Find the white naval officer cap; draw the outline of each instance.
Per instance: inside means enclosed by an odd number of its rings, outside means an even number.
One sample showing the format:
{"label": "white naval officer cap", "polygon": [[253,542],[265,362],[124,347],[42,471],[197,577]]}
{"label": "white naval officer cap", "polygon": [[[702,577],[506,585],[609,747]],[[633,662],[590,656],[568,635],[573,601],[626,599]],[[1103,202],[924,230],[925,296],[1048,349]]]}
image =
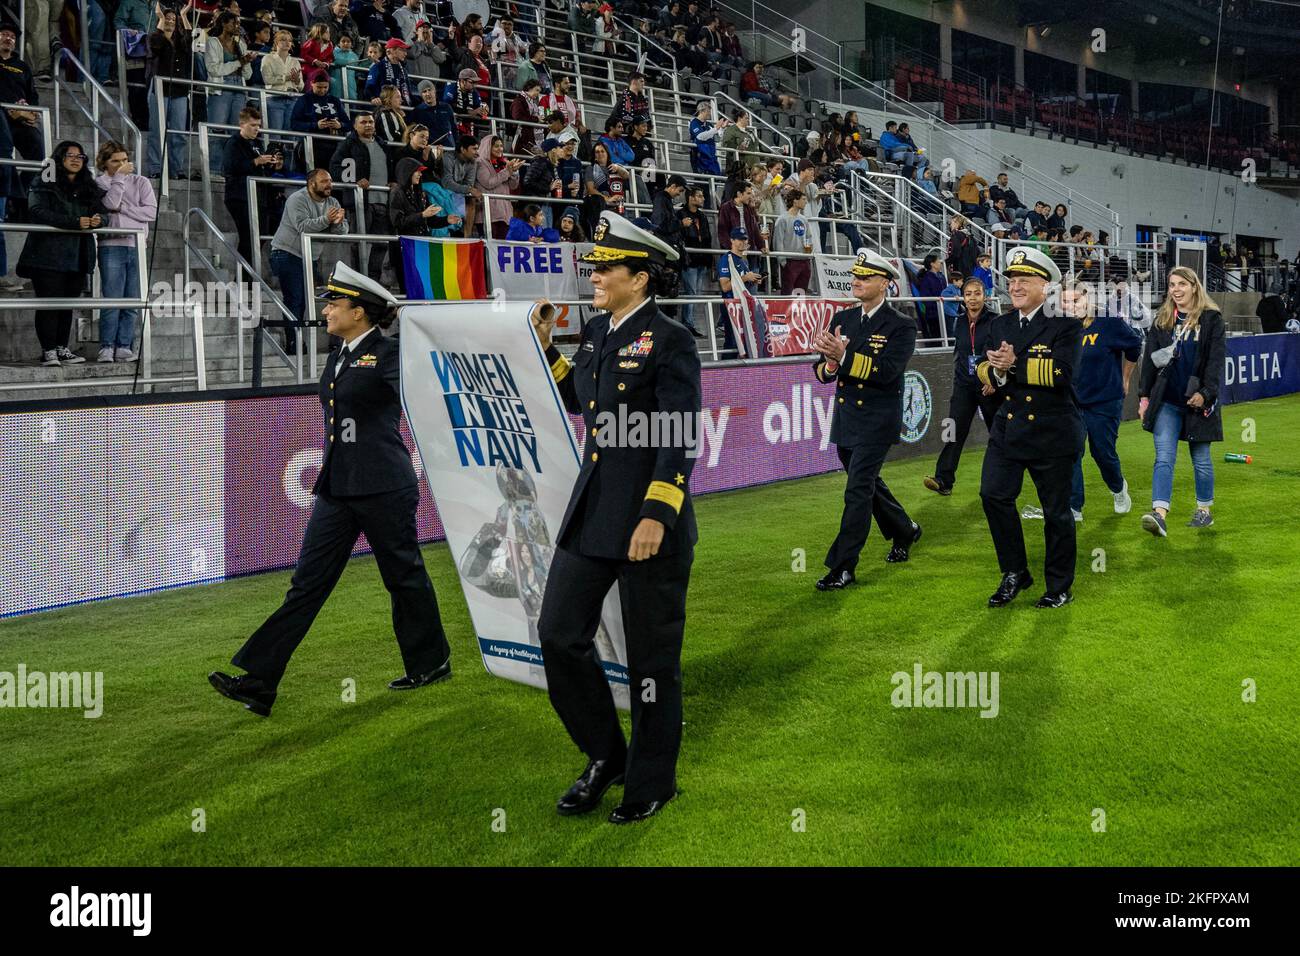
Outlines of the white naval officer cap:
{"label": "white naval officer cap", "polygon": [[377,282],[342,262],[337,262],[334,267],[326,283],[326,290],[321,297],[329,299],[352,298],[360,305],[373,307],[382,311],[387,305],[397,305],[398,301],[390,292]]}
{"label": "white naval officer cap", "polygon": [[1018,246],[1010,249],[1006,255],[1004,273],[1008,276],[1032,276],[1046,279],[1049,284],[1061,283],[1062,275],[1058,266],[1047,254],[1032,246]]}
{"label": "white naval officer cap", "polygon": [[860,247],[851,270],[852,275],[860,277],[883,276],[888,280],[897,281],[901,278],[896,267],[886,259],[866,247]]}
{"label": "white naval officer cap", "polygon": [[647,259],[658,264],[679,259],[679,254],[675,249],[650,232],[637,226],[622,216],[609,211],[603,211],[593,236],[594,248],[581,257],[582,261],[597,264],[617,264],[629,259]]}

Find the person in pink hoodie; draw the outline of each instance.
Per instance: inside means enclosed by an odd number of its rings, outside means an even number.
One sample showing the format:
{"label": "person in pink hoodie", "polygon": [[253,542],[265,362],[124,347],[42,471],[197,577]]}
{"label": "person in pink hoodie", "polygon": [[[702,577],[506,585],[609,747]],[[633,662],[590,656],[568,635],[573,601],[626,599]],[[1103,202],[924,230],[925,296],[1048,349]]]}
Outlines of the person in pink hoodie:
{"label": "person in pink hoodie", "polygon": [[[110,214],[107,227],[134,229],[148,235],[149,225],[157,218],[157,201],[148,178],[136,174],[125,145],[111,141],[101,146],[96,157],[96,183],[105,193],[103,202]],[[138,298],[141,294],[137,240],[133,236],[112,235],[101,237],[98,243],[98,261],[100,272],[100,295],[105,298]],[[130,362],[138,358],[133,348],[138,309],[100,309],[100,362]]]}
{"label": "person in pink hoodie", "polygon": [[[505,159],[502,137],[488,134],[480,140],[477,163],[477,186],[485,193],[513,193],[518,189],[520,177],[519,170],[525,162],[521,159]],[[510,201],[497,199],[491,201],[490,218],[493,234],[490,238],[503,239],[513,212]]]}

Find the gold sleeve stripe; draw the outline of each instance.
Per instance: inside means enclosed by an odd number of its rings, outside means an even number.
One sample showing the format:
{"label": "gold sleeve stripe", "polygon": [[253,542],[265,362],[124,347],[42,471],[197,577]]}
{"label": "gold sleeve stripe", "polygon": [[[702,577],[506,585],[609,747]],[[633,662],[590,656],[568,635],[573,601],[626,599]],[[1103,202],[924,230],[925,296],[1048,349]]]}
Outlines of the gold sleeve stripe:
{"label": "gold sleeve stripe", "polygon": [[990,386],[994,386],[995,382],[992,378],[992,365],[987,361],[983,361],[977,364],[976,371],[977,378],[983,385]]}
{"label": "gold sleeve stripe", "polygon": [[666,482],[660,481],[652,481],[645,496],[645,500],[660,501],[670,506],[675,512],[679,512],[685,497],[684,490]]}
{"label": "gold sleeve stripe", "polygon": [[1043,387],[1053,387],[1055,371],[1053,359],[1032,358],[1027,360],[1026,367],[1027,384]]}
{"label": "gold sleeve stripe", "polygon": [[853,357],[849,373],[851,377],[858,378],[866,378],[870,364],[870,359],[865,355],[858,353],[853,353]]}
{"label": "gold sleeve stripe", "polygon": [[551,371],[554,379],[557,383],[566,377],[573,365],[562,355],[551,365]]}

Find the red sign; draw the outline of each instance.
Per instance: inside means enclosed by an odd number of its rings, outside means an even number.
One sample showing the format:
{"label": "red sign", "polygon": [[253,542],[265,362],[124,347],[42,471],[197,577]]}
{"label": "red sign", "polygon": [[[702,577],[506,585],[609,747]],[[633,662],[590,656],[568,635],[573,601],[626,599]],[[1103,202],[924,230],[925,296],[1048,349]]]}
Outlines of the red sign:
{"label": "red sign", "polygon": [[833,314],[846,308],[844,301],[806,298],[788,299],[765,299],[768,329],[768,350],[773,357],[807,354],[814,353],[813,342],[818,333],[828,328]]}

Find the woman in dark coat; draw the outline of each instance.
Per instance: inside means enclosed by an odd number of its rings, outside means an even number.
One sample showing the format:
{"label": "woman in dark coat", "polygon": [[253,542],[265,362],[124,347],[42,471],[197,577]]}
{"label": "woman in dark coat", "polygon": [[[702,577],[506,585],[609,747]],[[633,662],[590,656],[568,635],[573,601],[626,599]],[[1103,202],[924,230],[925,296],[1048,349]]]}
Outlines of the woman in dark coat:
{"label": "woman in dark coat", "polygon": [[1197,274],[1184,266],[1172,269],[1168,281],[1169,295],[1147,335],[1142,361],[1139,410],[1144,429],[1153,433],[1155,448],[1151,511],[1141,519],[1144,529],[1159,537],[1167,537],[1166,519],[1172,495],[1174,467],[1179,440],[1187,441],[1193,465],[1197,507],[1187,527],[1204,528],[1214,524],[1209,510],[1213,503],[1214,477],[1210,443],[1224,440],[1218,397],[1225,356],[1225,325],[1217,305],[1207,294]]}
{"label": "woman in dark coat", "polygon": [[[440,206],[431,205],[421,185],[422,177],[427,168],[414,158],[406,157],[396,163],[395,181],[398,185],[390,191],[388,213],[393,233],[399,236],[428,237],[430,230],[458,224],[461,220],[459,216],[445,216]],[[391,244],[390,254],[403,295],[407,295],[399,241]]]}
{"label": "woman in dark coat", "polygon": [[[52,155],[55,179],[47,183],[43,177],[34,180],[27,198],[30,222],[36,224],[82,231],[82,235],[33,232],[28,235],[16,269],[17,274],[32,281],[34,295],[39,298],[74,298],[82,295],[96,262],[96,243],[89,231],[107,222],[108,212],[103,203],[104,193],[94,182],[84,149],[76,142],[64,141],[57,145]],[[72,326],[72,309],[48,310],[36,310],[35,325],[42,352],[41,365],[81,364],[85,359],[68,349]]]}

